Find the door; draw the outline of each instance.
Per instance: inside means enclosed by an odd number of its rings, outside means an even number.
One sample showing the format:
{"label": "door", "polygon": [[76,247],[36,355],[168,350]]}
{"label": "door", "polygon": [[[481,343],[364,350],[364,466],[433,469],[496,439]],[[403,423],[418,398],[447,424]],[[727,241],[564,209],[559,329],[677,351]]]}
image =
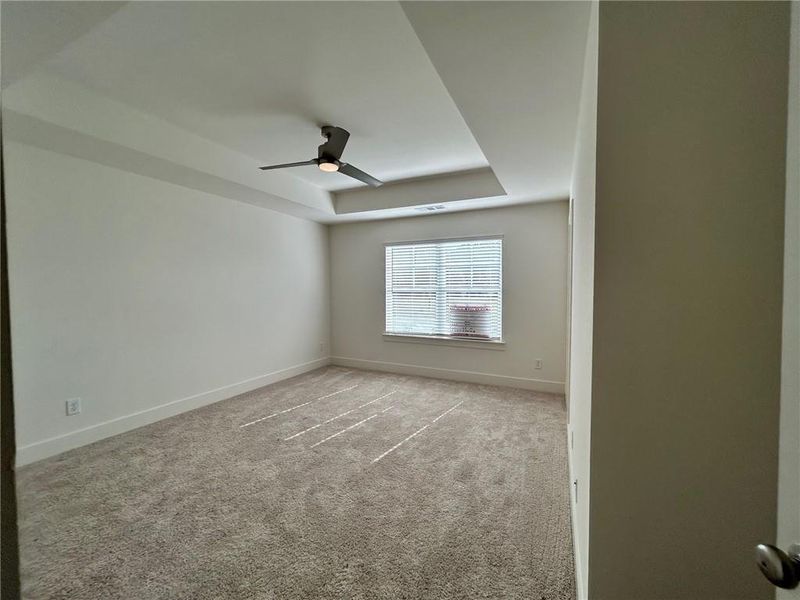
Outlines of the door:
{"label": "door", "polygon": [[[778,523],[777,546],[786,551],[792,544],[800,543],[800,113],[800,2],[794,1],[792,5],[792,19],[787,150],[787,189],[784,276],[784,287],[781,406],[781,426],[778,505]],[[800,585],[793,590],[778,590],[777,595],[778,600],[800,600]]]}

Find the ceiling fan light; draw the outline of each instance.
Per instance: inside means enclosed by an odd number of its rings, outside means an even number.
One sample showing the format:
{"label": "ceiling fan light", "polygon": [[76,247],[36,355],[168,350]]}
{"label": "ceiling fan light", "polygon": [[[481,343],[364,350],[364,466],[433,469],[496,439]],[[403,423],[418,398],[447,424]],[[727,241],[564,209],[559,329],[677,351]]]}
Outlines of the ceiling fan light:
{"label": "ceiling fan light", "polygon": [[339,170],[339,166],[338,162],[320,162],[318,166],[321,171],[326,172],[335,172]]}

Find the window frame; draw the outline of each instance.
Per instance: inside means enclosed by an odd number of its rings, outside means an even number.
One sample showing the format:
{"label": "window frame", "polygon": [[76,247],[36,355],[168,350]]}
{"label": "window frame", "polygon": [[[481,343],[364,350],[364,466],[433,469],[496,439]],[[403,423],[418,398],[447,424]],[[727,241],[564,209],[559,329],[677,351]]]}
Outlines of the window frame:
{"label": "window frame", "polygon": [[[384,341],[420,343],[427,343],[444,346],[492,349],[504,349],[506,343],[505,330],[506,287],[505,258],[505,236],[501,234],[478,235],[393,241],[385,241],[382,246],[383,282],[383,324],[382,328]],[[501,320],[500,337],[496,339],[471,338],[458,336],[405,333],[399,333],[386,331],[386,306],[388,290],[386,284],[386,247],[391,246],[430,244],[479,240],[496,240],[500,241],[501,253],[500,270],[501,280],[500,291],[501,297],[500,302]]]}

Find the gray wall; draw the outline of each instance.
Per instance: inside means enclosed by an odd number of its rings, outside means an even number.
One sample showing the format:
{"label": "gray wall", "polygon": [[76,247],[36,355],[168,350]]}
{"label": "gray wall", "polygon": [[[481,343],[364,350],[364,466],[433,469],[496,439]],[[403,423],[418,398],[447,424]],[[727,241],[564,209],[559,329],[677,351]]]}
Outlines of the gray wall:
{"label": "gray wall", "polygon": [[[567,202],[551,202],[494,209],[379,221],[334,225],[330,227],[333,362],[343,365],[530,388],[560,393],[564,392],[566,319]],[[384,242],[475,236],[495,234],[504,235],[504,294],[503,311],[505,347],[501,349],[468,341],[441,344],[438,340],[415,343],[384,339],[385,311]],[[535,358],[543,359],[542,370],[534,369]]]}
{"label": "gray wall", "polygon": [[753,545],[775,536],[780,353],[789,15],[787,3],[600,3],[594,330],[592,407],[589,593],[593,600],[653,599],[772,598],[773,591],[753,565]]}
{"label": "gray wall", "polygon": [[[27,145],[8,143],[6,153],[10,281],[17,436],[20,462],[29,462],[273,382],[326,363],[329,338],[328,234],[323,225]],[[65,399],[81,397],[84,411],[78,416],[65,416]]]}

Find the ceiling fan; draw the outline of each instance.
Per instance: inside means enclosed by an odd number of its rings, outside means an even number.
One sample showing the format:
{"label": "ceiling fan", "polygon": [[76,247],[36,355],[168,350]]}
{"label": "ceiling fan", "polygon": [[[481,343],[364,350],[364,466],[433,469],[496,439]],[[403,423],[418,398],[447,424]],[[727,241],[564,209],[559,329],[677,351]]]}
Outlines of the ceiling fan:
{"label": "ceiling fan", "polygon": [[312,165],[317,165],[319,169],[325,172],[338,172],[374,187],[380,186],[383,182],[360,170],[348,163],[339,161],[345,148],[350,134],[343,128],[331,126],[322,126],[321,132],[326,141],[318,147],[318,157],[305,161],[259,167],[263,170],[267,170]]}

